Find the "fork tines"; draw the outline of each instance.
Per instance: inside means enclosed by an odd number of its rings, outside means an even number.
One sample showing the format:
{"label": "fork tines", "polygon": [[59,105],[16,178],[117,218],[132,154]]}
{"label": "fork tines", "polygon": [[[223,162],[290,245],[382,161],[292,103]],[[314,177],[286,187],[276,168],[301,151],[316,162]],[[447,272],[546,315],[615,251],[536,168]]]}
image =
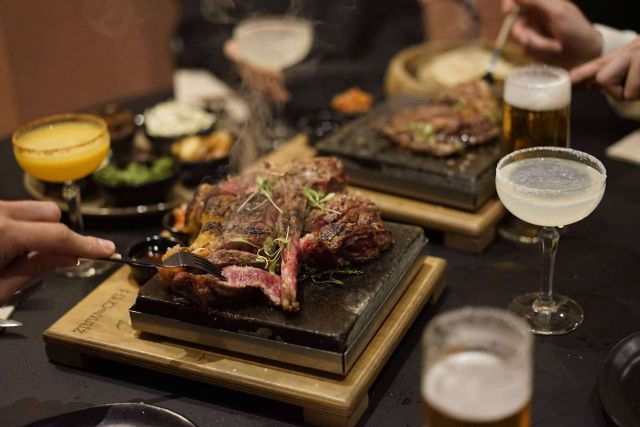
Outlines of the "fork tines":
{"label": "fork tines", "polygon": [[197,255],[193,254],[193,259],[196,264],[204,270],[208,272],[213,275],[214,275],[223,280],[226,280],[226,278],[223,274],[222,269],[205,258]]}
{"label": "fork tines", "polygon": [[162,263],[168,267],[183,267],[196,269],[215,276],[222,280],[226,280],[226,278],[223,274],[222,269],[205,258],[192,253],[182,252],[177,252]]}

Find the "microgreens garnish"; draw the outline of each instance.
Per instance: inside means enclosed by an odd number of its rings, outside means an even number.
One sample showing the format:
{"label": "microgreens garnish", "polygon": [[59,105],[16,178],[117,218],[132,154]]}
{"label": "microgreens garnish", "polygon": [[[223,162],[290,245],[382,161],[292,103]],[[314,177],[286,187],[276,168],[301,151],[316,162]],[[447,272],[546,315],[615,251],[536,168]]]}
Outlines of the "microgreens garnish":
{"label": "microgreens garnish", "polygon": [[430,123],[414,122],[410,122],[398,128],[399,132],[410,132],[412,135],[414,140],[419,141],[426,140],[431,143],[435,143],[436,139],[436,135],[432,125]]}
{"label": "microgreens garnish", "polygon": [[[273,201],[272,194],[274,186],[274,181],[270,179],[265,179],[258,176],[256,180],[257,187],[248,197],[237,210],[238,212],[242,210],[255,196],[259,194],[265,197],[267,201],[273,205],[281,214],[282,212],[281,208]],[[262,204],[258,205],[262,207]]]}
{"label": "microgreens garnish", "polygon": [[229,240],[232,242],[237,242],[246,244],[257,249],[256,256],[256,262],[263,264],[263,268],[273,274],[275,274],[278,266],[279,266],[284,246],[290,243],[287,232],[287,237],[280,237],[273,239],[267,239],[261,248],[244,237],[236,237]]}
{"label": "microgreens garnish", "polygon": [[360,270],[349,268],[341,268],[325,270],[320,270],[314,267],[310,267],[304,264],[300,278],[300,280],[311,280],[313,284],[323,285],[332,284],[341,286],[345,284],[344,281],[335,276],[354,276],[363,274],[364,273]]}
{"label": "microgreens garnish", "polygon": [[312,188],[303,188],[301,192],[303,196],[305,196],[310,206],[322,210],[326,210],[333,213],[339,213],[341,212],[331,209],[327,209],[325,205],[334,198],[336,194],[332,192],[327,194],[321,191],[315,190]]}

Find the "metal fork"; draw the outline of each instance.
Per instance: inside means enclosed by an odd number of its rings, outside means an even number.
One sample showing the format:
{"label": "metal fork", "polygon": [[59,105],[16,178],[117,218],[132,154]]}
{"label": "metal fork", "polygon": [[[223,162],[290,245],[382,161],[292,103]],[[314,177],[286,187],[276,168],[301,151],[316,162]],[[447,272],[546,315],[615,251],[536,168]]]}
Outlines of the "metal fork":
{"label": "metal fork", "polygon": [[111,257],[102,259],[101,260],[128,264],[137,266],[162,268],[163,267],[178,267],[195,269],[213,275],[222,280],[227,280],[223,274],[222,269],[205,258],[191,253],[183,252],[178,252],[162,262],[156,262],[138,259],[125,256],[118,253],[113,254]]}
{"label": "metal fork", "polygon": [[226,278],[223,274],[222,269],[205,258],[189,252],[178,252],[162,262],[165,267],[183,267],[192,268],[204,271],[217,277],[222,280],[226,280]]}

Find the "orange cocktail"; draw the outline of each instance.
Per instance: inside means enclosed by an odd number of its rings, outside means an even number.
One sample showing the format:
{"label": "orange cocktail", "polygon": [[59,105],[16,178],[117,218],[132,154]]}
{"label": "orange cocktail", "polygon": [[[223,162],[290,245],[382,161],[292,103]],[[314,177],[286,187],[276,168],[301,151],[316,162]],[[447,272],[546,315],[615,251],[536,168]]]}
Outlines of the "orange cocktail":
{"label": "orange cocktail", "polygon": [[14,133],[13,137],[14,153],[16,160],[24,171],[37,178],[47,182],[59,183],[77,180],[86,177],[97,169],[109,152],[110,140],[106,122],[98,117],[85,114],[64,114],[49,117],[31,122]]}
{"label": "orange cocktail", "polygon": [[[88,176],[96,170],[105,159],[110,149],[110,136],[106,122],[99,117],[88,114],[59,114],[32,121],[14,132],[12,137],[15,158],[25,172],[43,181],[54,183],[63,183],[62,195],[66,203],[69,218],[72,228],[79,232],[83,231],[80,190],[75,181]],[[89,260],[81,260],[77,266],[58,270],[59,274],[74,278],[90,277],[107,270],[109,265]]]}

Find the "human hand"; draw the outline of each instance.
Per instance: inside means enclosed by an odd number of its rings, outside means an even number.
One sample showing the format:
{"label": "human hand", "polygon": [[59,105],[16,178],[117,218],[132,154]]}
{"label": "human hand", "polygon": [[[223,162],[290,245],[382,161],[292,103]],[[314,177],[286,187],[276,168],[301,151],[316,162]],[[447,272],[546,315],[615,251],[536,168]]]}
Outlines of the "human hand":
{"label": "human hand", "polygon": [[51,202],[21,201],[0,201],[0,269],[0,304],[7,302],[14,293],[34,278],[56,267],[74,266],[77,262],[77,257],[97,258],[110,256],[116,250],[113,242],[92,237],[79,235],[60,222],[61,212],[57,205]]}
{"label": "human hand", "polygon": [[520,15],[515,22],[512,28],[512,35],[516,41],[520,43],[531,56],[548,63],[570,68],[599,57],[602,47],[602,38],[600,34],[595,28],[572,2],[565,0],[503,0],[503,12],[508,13],[517,3],[521,8]]}
{"label": "human hand", "polygon": [[237,44],[232,38],[224,44],[224,53],[231,61],[235,63],[239,73],[244,83],[263,94],[268,98],[275,102],[280,103],[286,102],[289,98],[290,94],[285,87],[283,74],[280,71],[252,64],[242,60],[237,53]]}
{"label": "human hand", "polygon": [[640,99],[640,36],[630,43],[613,51],[606,55],[581,65],[575,68],[570,71],[571,79],[574,84],[578,84],[593,79],[609,94],[618,100],[629,101]]}

